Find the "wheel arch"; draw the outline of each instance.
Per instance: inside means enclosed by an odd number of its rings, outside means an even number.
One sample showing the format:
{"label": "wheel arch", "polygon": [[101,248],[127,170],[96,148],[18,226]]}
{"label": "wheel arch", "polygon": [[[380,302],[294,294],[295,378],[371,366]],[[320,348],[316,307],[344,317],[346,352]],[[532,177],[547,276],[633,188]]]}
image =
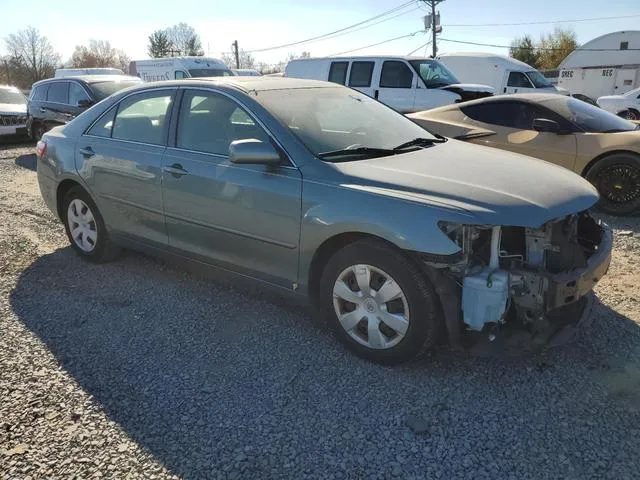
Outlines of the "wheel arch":
{"label": "wheel arch", "polygon": [[628,150],[612,150],[603,153],[594,158],[586,165],[580,175],[585,178],[589,172],[599,161],[604,159],[610,156],[618,154],[630,155],[640,157],[640,155],[636,152]]}
{"label": "wheel arch", "polygon": [[324,267],[329,259],[337,252],[348,245],[364,239],[370,239],[378,241],[387,245],[392,248],[402,251],[398,246],[379,236],[368,233],[352,231],[353,232],[345,232],[334,235],[324,240],[316,250],[313,256],[308,269],[307,282],[308,294],[312,304],[316,305],[318,298],[320,287],[320,281]]}
{"label": "wheel arch", "polygon": [[90,196],[93,201],[97,204],[93,195],[81,182],[76,179],[69,178],[65,178],[58,184],[56,192],[56,207],[58,215],[60,220],[64,221],[63,203],[65,195],[74,187],[79,187]]}

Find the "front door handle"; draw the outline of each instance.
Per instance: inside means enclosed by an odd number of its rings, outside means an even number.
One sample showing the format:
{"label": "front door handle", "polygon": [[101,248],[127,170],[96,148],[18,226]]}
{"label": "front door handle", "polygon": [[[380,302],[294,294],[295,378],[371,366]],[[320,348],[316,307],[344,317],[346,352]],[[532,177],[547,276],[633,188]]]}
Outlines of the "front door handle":
{"label": "front door handle", "polygon": [[176,163],[172,164],[174,165],[168,166],[163,167],[163,171],[170,174],[175,177],[179,178],[188,173],[180,164]]}
{"label": "front door handle", "polygon": [[89,158],[95,155],[95,153],[92,149],[91,147],[84,147],[86,148],[81,148],[79,151],[84,157]]}
{"label": "front door handle", "polygon": [[377,100],[379,96],[379,91],[380,90],[376,89],[374,91],[374,98]]}
{"label": "front door handle", "polygon": [[47,109],[43,107],[40,107],[39,110],[42,113],[46,113]]}

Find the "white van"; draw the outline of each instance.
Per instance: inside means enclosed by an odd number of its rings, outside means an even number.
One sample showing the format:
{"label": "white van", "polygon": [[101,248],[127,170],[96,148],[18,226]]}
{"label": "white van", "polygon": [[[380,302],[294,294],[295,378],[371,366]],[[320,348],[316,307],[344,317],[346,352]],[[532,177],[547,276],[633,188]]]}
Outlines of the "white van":
{"label": "white van", "polygon": [[338,57],[299,59],[291,60],[286,66],[284,76],[289,77],[329,81],[348,86],[374,98],[402,113],[409,113],[451,104],[459,101],[485,97],[494,94],[492,87],[482,85],[460,84],[457,78],[442,64],[432,59],[414,57],[388,56],[380,57]]}
{"label": "white van", "polygon": [[137,76],[146,82],[198,77],[233,76],[233,73],[221,60],[213,58],[196,56],[185,56],[181,57],[161,58],[154,59],[131,61],[129,68],[129,74]]}
{"label": "white van", "polygon": [[63,77],[83,75],[126,75],[121,69],[113,68],[63,68],[59,69],[56,69],[54,77]]}
{"label": "white van", "polygon": [[487,53],[451,53],[439,55],[437,59],[448,67],[462,81],[470,81],[487,84],[493,87],[497,94],[522,93],[557,93],[568,95],[568,91],[554,86],[545,78],[543,74],[528,64],[503,55]]}

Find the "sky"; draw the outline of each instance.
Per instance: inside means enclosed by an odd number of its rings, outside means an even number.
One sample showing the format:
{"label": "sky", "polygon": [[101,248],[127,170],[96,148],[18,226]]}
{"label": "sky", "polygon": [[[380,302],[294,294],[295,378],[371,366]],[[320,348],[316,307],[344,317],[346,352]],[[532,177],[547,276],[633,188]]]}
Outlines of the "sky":
{"label": "sky", "polygon": [[[88,43],[89,39],[108,40],[114,47],[124,50],[133,60],[146,58],[147,37],[154,31],[183,21],[194,27],[200,36],[207,56],[217,57],[231,49],[231,43],[236,39],[241,49],[249,51],[294,42],[330,32],[366,19],[402,4],[408,0],[189,0],[110,0],[106,2],[88,3],[84,0],[38,0],[22,1],[0,0],[0,39],[27,26],[33,26],[47,37],[65,62],[69,59],[76,45]],[[582,44],[600,35],[621,30],[640,29],[640,0],[615,0],[608,2],[592,0],[544,0],[508,2],[504,0],[446,0],[439,5],[443,30],[438,46],[439,53],[469,51],[507,53],[508,49],[451,43],[444,39],[500,45],[508,45],[514,37],[529,34],[536,39],[557,25],[573,28]],[[418,48],[430,39],[424,32],[423,18],[427,6],[416,0],[412,4],[388,16],[386,21],[337,37],[295,46],[251,54],[259,62],[274,64],[285,59],[288,54],[309,51],[313,57],[332,55],[419,31],[415,35],[354,52],[354,55],[381,54],[405,55],[415,50],[414,55],[429,55],[432,49]],[[481,26],[498,23],[549,22],[614,16],[625,17],[607,20],[511,26]],[[0,41],[0,55],[7,54],[4,41]]]}

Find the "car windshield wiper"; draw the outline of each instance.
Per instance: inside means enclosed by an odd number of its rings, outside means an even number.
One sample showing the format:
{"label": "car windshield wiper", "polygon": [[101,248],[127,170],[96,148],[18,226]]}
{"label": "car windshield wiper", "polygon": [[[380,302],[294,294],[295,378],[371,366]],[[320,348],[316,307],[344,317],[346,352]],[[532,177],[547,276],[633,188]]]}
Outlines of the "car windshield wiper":
{"label": "car windshield wiper", "polygon": [[436,138],[429,138],[419,137],[401,144],[392,149],[396,152],[410,147],[419,146],[427,146],[432,145],[436,143],[443,143],[447,141],[446,138],[438,135]]}
{"label": "car windshield wiper", "polygon": [[320,153],[318,155],[319,158],[324,159],[335,157],[348,156],[365,156],[370,157],[392,155],[396,153],[394,150],[380,148],[368,147],[362,147],[341,149]]}

